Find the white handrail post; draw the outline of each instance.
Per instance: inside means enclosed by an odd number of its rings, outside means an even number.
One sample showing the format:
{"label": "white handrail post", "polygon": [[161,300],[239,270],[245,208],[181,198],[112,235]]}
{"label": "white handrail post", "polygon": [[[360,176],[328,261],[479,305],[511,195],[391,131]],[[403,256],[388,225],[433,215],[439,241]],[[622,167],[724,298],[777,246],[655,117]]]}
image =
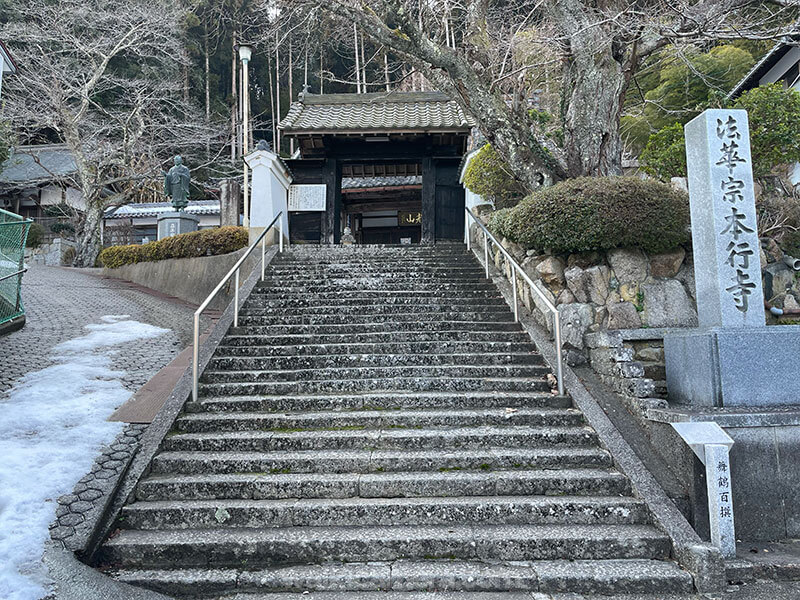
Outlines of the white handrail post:
{"label": "white handrail post", "polygon": [[266,236],[264,236],[261,241],[261,281],[263,282],[265,279],[265,260],[266,240]]}
{"label": "white handrail post", "polygon": [[556,309],[556,311],[553,316],[554,322],[554,341],[556,350],[557,368],[557,377],[558,391],[559,395],[564,396],[565,390],[563,380],[563,359],[562,354],[561,331],[560,315]]}
{"label": "white handrail post", "polygon": [[279,252],[283,254],[284,247],[283,226],[283,222],[281,217],[278,222],[279,228]]}
{"label": "white handrail post", "polygon": [[519,322],[519,309],[518,305],[517,284],[517,273],[516,268],[512,268],[512,285],[513,305],[515,322]]}
{"label": "white handrail post", "polygon": [[468,252],[471,250],[471,235],[470,228],[471,224],[470,220],[473,214],[466,208],[467,219],[466,217],[466,232],[465,239]]}
{"label": "white handrail post", "polygon": [[239,269],[237,268],[235,272],[234,281],[234,327],[238,327],[239,307]]}
{"label": "white handrail post", "polygon": [[485,231],[484,233],[484,252],[485,270],[486,278],[489,279],[490,277],[489,270],[488,247],[488,237]]}
{"label": "white handrail post", "polygon": [[194,313],[193,322],[194,320],[193,337],[193,399],[196,403],[198,401],[199,375],[199,337],[200,315],[200,309]]}

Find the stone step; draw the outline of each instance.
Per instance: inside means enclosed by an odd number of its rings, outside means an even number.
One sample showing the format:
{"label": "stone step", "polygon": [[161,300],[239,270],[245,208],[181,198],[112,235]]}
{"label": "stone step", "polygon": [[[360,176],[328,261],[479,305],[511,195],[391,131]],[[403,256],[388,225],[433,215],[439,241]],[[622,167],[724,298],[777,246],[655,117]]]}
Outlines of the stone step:
{"label": "stone step", "polygon": [[162,500],[267,499],[309,498],[369,498],[493,496],[574,495],[587,496],[630,495],[631,490],[629,481],[618,472],[601,469],[577,469],[474,471],[354,473],[237,473],[232,474],[152,475],[138,484],[136,498],[143,501]]}
{"label": "stone step", "polygon": [[319,303],[334,304],[340,302],[368,303],[372,301],[390,304],[403,304],[421,302],[459,302],[473,300],[495,300],[501,297],[497,289],[473,290],[461,290],[457,295],[448,292],[411,290],[338,290],[326,292],[307,293],[300,290],[289,292],[279,288],[255,288],[247,300],[249,307],[260,303],[267,305],[283,302]]}
{"label": "stone step", "polygon": [[230,414],[208,413],[187,414],[176,420],[175,430],[186,432],[239,431],[254,430],[291,431],[345,428],[424,428],[484,426],[521,426],[546,427],[577,426],[585,424],[582,413],[575,409],[517,409],[513,409],[388,411],[384,410],[311,412],[307,413],[285,413],[239,412]]}
{"label": "stone step", "polygon": [[[497,562],[493,563],[464,560],[439,560],[356,563],[331,563],[312,565],[296,565],[259,570],[223,569],[134,570],[118,572],[117,579],[166,594],[195,596],[199,594],[229,593],[233,590],[266,593],[266,598],[304,596],[309,598],[322,597],[330,599],[348,597],[347,592],[357,592],[352,597],[386,600],[394,598],[409,598],[409,592],[433,592],[466,593],[468,599],[478,600],[483,592],[529,592],[526,600],[539,600],[539,594],[530,595],[531,590],[538,590],[540,594],[560,592],[610,594],[619,599],[619,592],[659,594],[658,598],[669,598],[664,594],[690,594],[692,590],[692,577],[672,563],[646,559],[578,561]],[[513,595],[492,596],[496,599],[513,600]],[[431,595],[417,596],[429,600]],[[573,596],[571,600],[583,600]]]}
{"label": "stone step", "polygon": [[351,449],[442,449],[449,450],[500,447],[504,448],[515,447],[597,446],[597,433],[589,427],[476,426],[435,429],[344,429],[299,431],[266,431],[260,430],[196,433],[172,433],[162,442],[163,449],[171,451],[257,451]]}
{"label": "stone step", "polygon": [[392,285],[402,287],[409,287],[421,284],[432,285],[453,284],[484,283],[488,281],[485,277],[485,273],[478,269],[472,269],[467,271],[456,269],[447,269],[437,273],[433,272],[429,273],[417,271],[396,272],[392,271],[342,271],[333,273],[329,271],[320,273],[312,272],[276,273],[271,270],[265,272],[265,278],[257,283],[258,287],[271,288],[286,286],[318,285],[324,280],[326,284],[355,289],[366,286],[383,285]]}
{"label": "stone step", "polygon": [[410,379],[433,378],[462,378],[506,377],[529,378],[544,377],[550,370],[542,365],[531,365],[479,364],[477,365],[445,365],[441,366],[413,365],[366,367],[317,368],[285,370],[206,370],[200,379],[203,383],[245,382],[249,383],[278,381],[283,382],[310,382],[334,380],[371,380],[398,377]]}
{"label": "stone step", "polygon": [[599,448],[543,448],[523,449],[493,448],[473,450],[449,450],[445,452],[434,450],[344,450],[253,452],[162,452],[153,459],[152,470],[153,474],[260,473],[356,473],[414,471],[434,471],[526,469],[541,468],[587,468],[598,467],[611,468],[613,464],[607,452]]}
{"label": "stone step", "polygon": [[[285,298],[268,299],[261,295],[251,295],[245,304],[249,308],[243,309],[252,311],[260,309],[315,309],[325,312],[332,309],[356,310],[360,308],[369,309],[386,309],[390,307],[450,307],[469,310],[485,307],[504,307],[508,311],[508,305],[503,297],[499,295],[488,295],[480,293],[455,297],[433,296],[429,295],[423,296],[404,295],[392,296],[386,294],[354,297],[345,296],[335,297],[299,295]],[[253,302],[258,305],[253,308]]]}
{"label": "stone step", "polygon": [[215,595],[211,600],[612,600],[673,600],[708,600],[707,596],[700,596],[693,594],[631,594],[623,593],[608,595],[561,593],[549,594],[527,591],[480,592],[414,591],[409,592],[389,591],[366,592],[358,591],[325,591],[321,592],[304,592],[300,593],[288,592],[262,593],[256,592]]}
{"label": "stone step", "polygon": [[349,281],[311,282],[284,282],[256,288],[255,293],[269,297],[275,294],[280,294],[290,292],[299,292],[305,294],[344,292],[356,289],[360,292],[374,290],[394,293],[403,291],[414,293],[427,291],[442,294],[456,295],[464,291],[484,291],[496,294],[497,289],[491,281],[485,280],[466,281],[459,279],[449,282],[443,282],[438,280],[407,282],[394,282],[390,280],[381,280],[376,278],[357,283]]}
{"label": "stone step", "polygon": [[303,396],[230,396],[203,398],[198,402],[187,401],[184,409],[188,412],[227,412],[231,411],[260,412],[294,412],[328,410],[354,410],[443,409],[488,408],[540,408],[544,407],[559,408],[568,408],[572,406],[572,400],[566,396],[559,396],[548,393],[518,393],[512,392],[502,393],[492,392],[476,393],[472,392],[452,393],[431,392],[427,393],[384,393],[352,395]]}
{"label": "stone step", "polygon": [[296,370],[353,367],[425,366],[508,365],[544,365],[541,355],[534,353],[502,353],[460,354],[443,352],[424,354],[420,353],[410,354],[403,353],[383,354],[348,354],[342,353],[305,356],[262,356],[256,355],[235,357],[231,356],[215,356],[210,362],[207,368],[213,370],[265,370],[292,369]]}
{"label": "stone step", "polygon": [[107,541],[101,552],[101,562],[137,567],[163,567],[164,556],[172,567],[205,566],[211,562],[217,567],[233,566],[240,567],[339,561],[351,562],[388,561],[413,557],[475,559],[490,555],[498,560],[597,560],[630,558],[657,559],[669,557],[670,539],[651,526],[627,525],[574,526],[570,525],[516,525],[512,527],[501,525],[466,526],[462,525],[435,526],[339,527],[296,527],[290,528],[170,530],[162,531],[124,530]]}
{"label": "stone step", "polygon": [[431,377],[427,378],[394,376],[390,378],[376,379],[343,379],[339,380],[248,382],[200,383],[200,396],[206,396],[306,394],[333,394],[405,391],[410,392],[464,392],[485,391],[508,392],[545,392],[550,390],[550,386],[544,378],[500,377],[494,378],[487,376],[478,378],[456,377]]}
{"label": "stone step", "polygon": [[522,331],[479,331],[457,330],[435,331],[385,331],[354,336],[348,333],[328,334],[302,334],[274,335],[248,333],[249,329],[241,329],[231,328],[230,332],[223,338],[221,346],[257,346],[272,345],[279,346],[317,344],[383,343],[434,342],[483,342],[506,343],[513,342],[530,344],[530,338]]}
{"label": "stone step", "polygon": [[313,278],[338,279],[359,276],[395,278],[417,278],[421,277],[462,275],[468,278],[476,278],[485,277],[485,269],[477,264],[468,262],[456,262],[450,265],[441,265],[437,263],[410,265],[399,263],[394,265],[388,270],[383,266],[376,266],[368,263],[347,266],[341,265],[316,266],[271,264],[264,275],[278,280],[302,277]]}
{"label": "stone step", "polygon": [[357,341],[362,334],[389,333],[393,334],[402,332],[425,333],[458,331],[469,332],[490,332],[494,334],[508,332],[521,333],[521,327],[509,314],[506,321],[435,321],[421,322],[417,321],[407,322],[399,322],[391,321],[353,324],[347,323],[324,325],[254,325],[231,327],[229,335],[237,335],[241,334],[278,336],[295,335],[348,335],[351,341]]}
{"label": "stone step", "polygon": [[340,344],[268,345],[236,346],[219,345],[214,358],[233,357],[306,357],[350,355],[355,356],[381,356],[386,355],[407,356],[410,361],[412,356],[438,356],[450,354],[463,355],[512,355],[525,354],[534,356],[538,354],[532,343],[498,342],[464,342],[443,341],[439,342],[416,342],[394,343],[390,342],[367,344],[356,343]]}
{"label": "stone step", "polygon": [[476,523],[513,525],[518,524],[647,524],[650,517],[646,505],[635,498],[614,496],[467,496],[461,497],[373,498],[255,500],[219,500],[138,501],[123,508],[123,526],[132,530],[213,528],[221,526],[241,528],[323,526],[435,525]]}
{"label": "stone step", "polygon": [[301,306],[294,306],[287,302],[284,306],[276,307],[259,307],[251,308],[245,307],[240,310],[240,316],[273,316],[277,317],[288,316],[314,316],[335,314],[353,316],[364,316],[405,315],[409,316],[420,315],[435,315],[444,318],[454,313],[487,314],[501,313],[508,314],[510,308],[504,303],[497,302],[490,304],[462,304],[455,301],[448,304],[418,303],[405,305],[398,309],[397,305],[378,304],[348,305],[325,305],[305,307]]}
{"label": "stone step", "polygon": [[474,311],[488,310],[493,311],[510,310],[503,298],[480,297],[474,298],[416,298],[403,296],[394,298],[369,298],[357,299],[353,298],[341,299],[338,303],[334,300],[301,298],[281,299],[265,303],[263,298],[257,298],[259,305],[254,307],[250,305],[250,298],[241,310],[239,314],[278,314],[285,313],[292,314],[296,311],[300,314],[320,313],[325,314],[334,311],[352,312],[356,314],[362,314],[366,311],[377,312],[385,312],[391,310],[404,313],[411,312],[424,312],[457,310]]}
{"label": "stone step", "polygon": [[507,308],[503,311],[469,312],[465,311],[447,312],[420,312],[407,314],[388,311],[380,312],[369,312],[365,314],[356,314],[333,311],[328,314],[276,314],[260,315],[249,313],[244,315],[240,314],[239,321],[239,326],[310,325],[341,325],[350,327],[373,324],[387,324],[391,326],[403,326],[415,323],[436,321],[449,322],[490,322],[507,323],[512,320]]}

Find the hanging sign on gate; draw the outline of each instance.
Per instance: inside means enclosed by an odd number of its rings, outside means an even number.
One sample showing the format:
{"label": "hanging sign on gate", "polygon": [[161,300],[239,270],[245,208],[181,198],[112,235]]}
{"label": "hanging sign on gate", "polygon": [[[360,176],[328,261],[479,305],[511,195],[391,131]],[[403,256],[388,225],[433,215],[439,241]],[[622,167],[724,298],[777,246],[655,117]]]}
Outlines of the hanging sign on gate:
{"label": "hanging sign on gate", "polygon": [[317,212],[326,210],[326,192],[327,186],[324,184],[295,184],[289,186],[288,195],[288,210],[291,212]]}

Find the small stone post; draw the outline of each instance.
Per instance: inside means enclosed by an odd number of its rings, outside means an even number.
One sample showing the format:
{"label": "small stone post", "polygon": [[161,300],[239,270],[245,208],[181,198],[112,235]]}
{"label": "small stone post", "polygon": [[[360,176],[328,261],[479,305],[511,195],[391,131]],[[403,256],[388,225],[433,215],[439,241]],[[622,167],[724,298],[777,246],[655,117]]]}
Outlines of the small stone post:
{"label": "small stone post", "polygon": [[227,179],[220,182],[220,226],[238,226],[240,223],[240,212],[239,208],[241,196],[241,189],[238,181],[233,179]]}

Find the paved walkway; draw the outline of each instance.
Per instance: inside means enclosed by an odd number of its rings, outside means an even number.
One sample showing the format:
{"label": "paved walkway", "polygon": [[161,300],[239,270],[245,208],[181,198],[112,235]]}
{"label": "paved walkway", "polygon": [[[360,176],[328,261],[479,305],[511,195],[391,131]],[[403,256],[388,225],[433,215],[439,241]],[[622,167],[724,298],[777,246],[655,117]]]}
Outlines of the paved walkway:
{"label": "paved walkway", "polygon": [[130,315],[131,319],[172,330],[168,333],[143,343],[126,344],[121,347],[113,366],[127,372],[122,382],[128,390],[136,391],[183,349],[191,343],[193,306],[180,301],[157,295],[133,284],[88,273],[80,270],[55,267],[32,266],[23,278],[23,301],[26,308],[27,322],[21,330],[0,337],[0,354],[4,366],[0,373],[0,399],[18,379],[27,373],[50,365],[50,350],[59,343],[86,334],[85,325],[100,322],[101,317],[107,315]]}

